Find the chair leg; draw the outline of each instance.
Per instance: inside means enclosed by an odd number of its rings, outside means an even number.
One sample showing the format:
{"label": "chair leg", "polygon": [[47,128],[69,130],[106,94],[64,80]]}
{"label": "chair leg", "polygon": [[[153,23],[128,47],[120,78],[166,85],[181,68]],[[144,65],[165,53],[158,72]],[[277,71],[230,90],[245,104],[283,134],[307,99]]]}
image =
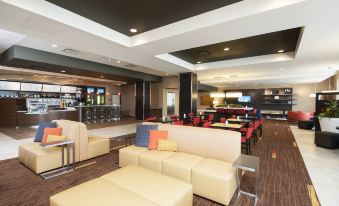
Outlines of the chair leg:
{"label": "chair leg", "polygon": [[251,144],[249,140],[248,143],[248,154],[251,155]]}

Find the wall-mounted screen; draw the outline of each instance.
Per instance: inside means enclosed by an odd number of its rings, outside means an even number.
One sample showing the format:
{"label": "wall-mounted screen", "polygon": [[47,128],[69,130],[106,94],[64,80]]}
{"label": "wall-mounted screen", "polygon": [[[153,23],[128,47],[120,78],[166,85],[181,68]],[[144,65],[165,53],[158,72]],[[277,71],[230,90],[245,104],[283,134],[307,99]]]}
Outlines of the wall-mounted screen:
{"label": "wall-mounted screen", "polygon": [[97,88],[97,93],[102,94],[106,93],[105,92],[105,89],[103,88]]}
{"label": "wall-mounted screen", "polygon": [[241,96],[243,97],[238,97],[238,102],[251,102],[251,96]]}
{"label": "wall-mounted screen", "polygon": [[77,91],[77,87],[69,86],[61,86],[61,93],[76,93]]}
{"label": "wall-mounted screen", "polygon": [[43,84],[43,86],[42,91],[45,92],[49,92],[60,93],[60,85],[53,85]]}
{"label": "wall-mounted screen", "polygon": [[87,87],[87,93],[94,93],[95,92],[95,88],[93,87]]}
{"label": "wall-mounted screen", "polygon": [[20,91],[20,82],[14,82],[4,81],[0,81],[0,90],[13,91]]}
{"label": "wall-mounted screen", "polygon": [[41,92],[42,90],[42,84],[26,83],[21,83],[21,91],[28,91],[37,92]]}

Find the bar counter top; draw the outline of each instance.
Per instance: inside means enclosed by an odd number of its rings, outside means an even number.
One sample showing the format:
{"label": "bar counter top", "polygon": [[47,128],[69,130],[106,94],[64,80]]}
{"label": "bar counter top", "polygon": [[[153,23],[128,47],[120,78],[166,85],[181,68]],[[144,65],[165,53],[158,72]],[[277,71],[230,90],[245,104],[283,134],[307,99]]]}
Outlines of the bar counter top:
{"label": "bar counter top", "polygon": [[75,108],[79,108],[94,107],[121,107],[121,105],[83,105],[81,106],[74,106]]}

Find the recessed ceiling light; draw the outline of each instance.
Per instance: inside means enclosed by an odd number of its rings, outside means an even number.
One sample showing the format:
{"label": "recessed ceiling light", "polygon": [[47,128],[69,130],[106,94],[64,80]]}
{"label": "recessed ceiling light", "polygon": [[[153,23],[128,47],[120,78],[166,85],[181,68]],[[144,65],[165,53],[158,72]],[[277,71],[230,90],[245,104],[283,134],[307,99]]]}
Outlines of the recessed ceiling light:
{"label": "recessed ceiling light", "polygon": [[61,70],[61,73],[65,73],[66,71],[65,70]]}
{"label": "recessed ceiling light", "polygon": [[104,78],[104,76],[100,76],[100,78]]}
{"label": "recessed ceiling light", "polygon": [[3,78],[2,78],[1,80],[8,80]]}
{"label": "recessed ceiling light", "polygon": [[51,47],[56,48],[59,46],[56,44],[51,44]]}
{"label": "recessed ceiling light", "polygon": [[165,75],[169,75],[169,73],[165,73]]}
{"label": "recessed ceiling light", "polygon": [[227,47],[228,48],[224,48],[224,51],[228,51],[231,50]]}
{"label": "recessed ceiling light", "polygon": [[117,60],[116,63],[121,63],[121,61]]}
{"label": "recessed ceiling light", "polygon": [[198,61],[197,64],[200,64],[202,62]]}
{"label": "recessed ceiling light", "polygon": [[118,82],[117,86],[121,86],[120,82],[119,84]]}
{"label": "recessed ceiling light", "polygon": [[137,29],[133,28],[129,30],[131,31],[129,32],[136,33],[137,31]]}
{"label": "recessed ceiling light", "polygon": [[285,51],[283,50],[278,50],[278,53],[283,53]]}

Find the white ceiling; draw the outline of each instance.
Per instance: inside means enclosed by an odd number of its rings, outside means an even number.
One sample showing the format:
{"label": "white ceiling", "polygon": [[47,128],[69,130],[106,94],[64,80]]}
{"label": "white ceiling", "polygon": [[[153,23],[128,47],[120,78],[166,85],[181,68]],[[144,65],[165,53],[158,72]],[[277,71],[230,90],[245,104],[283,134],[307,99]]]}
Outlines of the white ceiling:
{"label": "white ceiling", "polygon": [[[65,48],[75,49],[81,51],[75,57],[159,75],[174,74],[191,71],[197,73],[200,82],[220,87],[231,85],[249,85],[263,83],[272,84],[284,84],[309,83],[323,80],[336,72],[339,68],[339,28],[338,24],[339,14],[339,0],[247,0],[156,29],[130,37],[126,36],[94,22],[42,0],[0,0],[0,29],[22,37],[13,41],[0,38],[0,45],[7,45],[15,44],[62,54],[61,50]],[[297,27],[304,27],[303,35],[296,53],[284,54],[277,54],[194,65],[169,55],[171,52],[226,41],[277,31]],[[134,67],[125,67],[127,63],[138,65]],[[59,48],[52,48],[50,44],[58,44]],[[121,64],[117,64],[115,60],[121,60]]]}

